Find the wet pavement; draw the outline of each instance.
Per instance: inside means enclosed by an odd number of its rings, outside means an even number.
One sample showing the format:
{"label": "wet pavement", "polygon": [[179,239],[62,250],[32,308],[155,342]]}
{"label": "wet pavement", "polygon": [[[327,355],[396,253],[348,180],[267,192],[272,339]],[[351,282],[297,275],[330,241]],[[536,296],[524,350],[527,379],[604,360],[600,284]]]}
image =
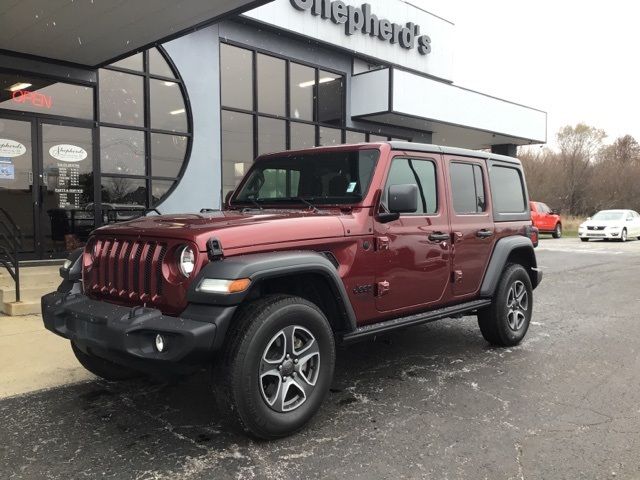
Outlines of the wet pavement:
{"label": "wet pavement", "polygon": [[256,442],[223,428],[204,373],[176,385],[158,385],[141,380],[112,385],[97,380],[0,400],[0,477],[32,479],[111,478],[123,479],[324,478],[376,479],[421,478],[448,479],[567,479],[640,478],[640,318],[640,242],[605,244],[601,242],[582,244],[576,239],[544,240],[537,256],[545,271],[544,282],[536,292],[533,323],[524,342],[513,349],[495,349],[484,343],[473,317],[442,321],[392,334],[386,338],[354,345],[339,351],[333,388],[319,413],[302,433],[277,442]]}

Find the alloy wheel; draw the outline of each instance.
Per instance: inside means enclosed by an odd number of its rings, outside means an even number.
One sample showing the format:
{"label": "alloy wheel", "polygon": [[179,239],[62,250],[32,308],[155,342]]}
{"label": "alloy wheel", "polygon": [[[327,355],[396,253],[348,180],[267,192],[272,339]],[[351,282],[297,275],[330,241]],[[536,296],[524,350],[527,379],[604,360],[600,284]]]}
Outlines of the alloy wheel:
{"label": "alloy wheel", "polygon": [[261,358],[259,369],[261,396],[269,407],[279,413],[285,413],[295,410],[305,403],[315,388],[319,373],[320,365],[320,352],[318,342],[310,331],[302,326],[292,325],[282,329],[273,336],[267,345]]}
{"label": "alloy wheel", "polygon": [[526,287],[522,281],[516,280],[511,286],[508,292],[507,299],[507,318],[509,327],[514,331],[520,330],[525,323],[529,305],[528,293]]}

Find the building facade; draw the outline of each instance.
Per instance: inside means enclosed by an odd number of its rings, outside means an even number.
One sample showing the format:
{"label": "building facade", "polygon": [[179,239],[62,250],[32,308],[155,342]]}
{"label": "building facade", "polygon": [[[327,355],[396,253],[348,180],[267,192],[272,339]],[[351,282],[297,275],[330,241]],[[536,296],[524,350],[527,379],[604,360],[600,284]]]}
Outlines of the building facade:
{"label": "building facade", "polygon": [[84,241],[93,227],[127,219],[151,209],[164,214],[220,208],[225,195],[234,188],[258,154],[323,145],[397,139],[514,153],[517,145],[546,142],[546,113],[455,86],[451,76],[453,23],[400,0],[341,1],[321,0],[276,0],[258,8],[147,49],[97,69],[0,52],[0,205],[22,229],[24,259],[58,258]]}

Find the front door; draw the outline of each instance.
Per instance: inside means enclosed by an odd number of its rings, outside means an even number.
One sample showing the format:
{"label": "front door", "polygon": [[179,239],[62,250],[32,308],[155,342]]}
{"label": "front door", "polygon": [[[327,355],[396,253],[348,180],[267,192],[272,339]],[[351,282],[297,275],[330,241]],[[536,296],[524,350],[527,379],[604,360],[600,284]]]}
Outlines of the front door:
{"label": "front door", "polygon": [[81,245],[95,225],[93,166],[93,129],[77,123],[7,115],[0,117],[0,210],[0,236],[9,234],[11,221],[19,227],[22,239],[21,259],[64,258],[69,251]]}
{"label": "front door", "polygon": [[36,123],[32,120],[24,120],[17,117],[5,116],[0,119],[0,245],[9,246],[13,242],[7,238],[14,235],[14,224],[19,228],[21,241],[21,258],[32,259],[36,258],[38,245],[34,212],[35,192],[33,188],[37,145],[33,140],[36,133]]}
{"label": "front door", "polygon": [[381,202],[386,206],[386,194],[390,185],[417,184],[419,193],[418,208],[415,213],[402,214],[399,219],[385,224],[376,224],[377,260],[377,279],[376,306],[378,311],[399,314],[409,310],[417,310],[444,302],[448,293],[450,274],[450,228],[447,216],[442,166],[440,155],[429,158],[412,154],[411,157],[399,156],[393,157]]}
{"label": "front door", "polygon": [[69,251],[82,246],[95,226],[94,182],[93,169],[93,129],[66,121],[40,121],[38,125],[39,160],[37,181],[39,188],[37,215],[40,226],[39,239],[42,258],[63,258]]}

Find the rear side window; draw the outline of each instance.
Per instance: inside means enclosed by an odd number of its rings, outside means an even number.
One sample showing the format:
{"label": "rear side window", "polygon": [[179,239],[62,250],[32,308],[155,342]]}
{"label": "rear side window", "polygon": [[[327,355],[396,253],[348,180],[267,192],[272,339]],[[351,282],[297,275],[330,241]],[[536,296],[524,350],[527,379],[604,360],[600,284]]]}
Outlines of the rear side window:
{"label": "rear side window", "polygon": [[499,214],[512,213],[521,213],[526,211],[525,195],[523,182],[519,170],[514,168],[493,165],[489,172],[492,190],[492,195],[494,212]]}
{"label": "rear side window", "polygon": [[479,165],[456,162],[450,163],[450,173],[452,189],[452,195],[454,211],[458,214],[474,214],[484,212],[486,208],[485,194],[482,169]]}
{"label": "rear side window", "polygon": [[388,189],[391,185],[416,184],[419,192],[418,207],[415,213],[424,215],[434,214],[438,211],[437,198],[437,191],[436,172],[435,165],[432,161],[419,159],[397,158],[393,160],[389,173],[386,186],[383,193],[382,203],[386,204]]}

